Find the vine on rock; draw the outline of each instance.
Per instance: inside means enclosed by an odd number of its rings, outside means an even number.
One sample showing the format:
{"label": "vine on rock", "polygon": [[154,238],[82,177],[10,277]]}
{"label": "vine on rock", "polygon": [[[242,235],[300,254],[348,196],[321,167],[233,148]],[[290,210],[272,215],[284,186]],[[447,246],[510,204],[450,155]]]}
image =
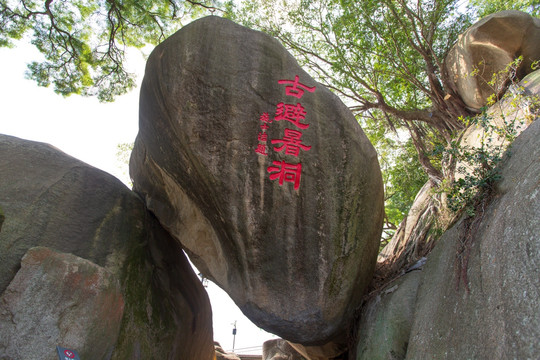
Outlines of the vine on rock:
{"label": "vine on rock", "polygon": [[[463,225],[463,231],[456,255],[457,289],[461,281],[469,292],[467,273],[469,256],[473,240],[488,204],[495,194],[495,183],[501,178],[500,165],[505,156],[510,156],[510,146],[519,133],[525,128],[525,122],[531,123],[539,107],[540,101],[537,95],[527,95],[523,86],[517,84],[516,72],[523,59],[520,57],[508,64],[506,68],[495,74],[488,83],[493,87],[493,94],[488,100],[487,106],[499,105],[488,111],[487,107],[483,109],[481,114],[473,118],[462,119],[467,125],[468,139],[464,139],[463,135],[457,140],[452,142],[450,147],[436,150],[444,156],[453,157],[456,164],[456,171],[453,179],[446,179],[437,191],[447,194],[447,206],[456,215],[465,214]],[[477,144],[467,144],[475,131],[477,135]],[[497,83],[501,84],[507,89],[494,88]],[[538,61],[533,64],[533,71],[539,67]],[[507,82],[501,82],[500,78],[507,78]]]}

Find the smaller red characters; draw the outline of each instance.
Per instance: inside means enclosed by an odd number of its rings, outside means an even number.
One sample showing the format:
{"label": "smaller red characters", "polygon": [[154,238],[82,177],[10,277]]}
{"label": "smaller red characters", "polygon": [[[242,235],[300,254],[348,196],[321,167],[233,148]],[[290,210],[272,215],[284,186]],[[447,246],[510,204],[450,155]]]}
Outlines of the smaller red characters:
{"label": "smaller red characters", "polygon": [[272,122],[271,121],[269,113],[266,112],[262,114],[261,115],[259,119],[262,123],[260,126],[262,132],[259,132],[257,137],[259,142],[256,149],[255,150],[256,153],[266,156],[268,156],[266,143],[268,139],[268,134],[267,136],[266,130],[270,128],[268,124]]}
{"label": "smaller red characters", "polygon": [[315,91],[316,87],[309,87],[299,82],[299,77],[300,76],[296,75],[294,81],[292,80],[278,80],[279,85],[280,84],[293,84],[285,87],[286,95],[291,96],[293,96],[300,99],[303,95],[305,90],[311,93]]}
{"label": "smaller red characters", "polygon": [[256,149],[255,150],[256,153],[266,156],[268,156],[267,149],[267,145],[265,144],[258,144]]}
{"label": "smaller red characters", "polygon": [[269,177],[272,181],[278,179],[279,185],[282,186],[284,182],[290,182],[294,184],[294,190],[298,190],[300,185],[301,173],[301,163],[295,164],[290,164],[283,161],[273,161],[273,166],[269,166],[266,171],[270,173]]}
{"label": "smaller red characters", "polygon": [[266,113],[261,114],[260,119],[261,122],[270,123],[271,123],[271,119],[270,118],[269,113],[265,112]]}
{"label": "smaller red characters", "polygon": [[268,138],[268,134],[267,134],[264,132],[259,132],[258,135],[258,141],[263,142],[267,142]]}

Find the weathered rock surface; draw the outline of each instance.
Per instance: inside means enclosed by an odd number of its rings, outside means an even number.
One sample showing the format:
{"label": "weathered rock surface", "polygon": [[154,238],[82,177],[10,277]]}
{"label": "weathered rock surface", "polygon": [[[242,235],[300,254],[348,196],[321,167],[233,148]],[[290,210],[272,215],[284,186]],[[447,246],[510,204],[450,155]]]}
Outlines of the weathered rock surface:
{"label": "weathered rock surface", "polygon": [[[0,202],[5,218],[0,235],[0,292],[3,300],[2,307],[10,311],[10,318],[17,319],[18,326],[51,326],[50,331],[36,332],[32,341],[22,342],[13,338],[11,320],[0,325],[0,351],[2,359],[20,359],[20,353],[36,354],[35,359],[57,359],[53,349],[41,348],[39,352],[31,352],[43,344],[58,340],[59,344],[74,348],[89,359],[143,359],[158,358],[181,359],[213,359],[213,349],[210,305],[205,291],[195,275],[177,242],[173,240],[146,209],[140,199],[116,179],[71,157],[48,145],[0,135]],[[108,274],[106,279],[112,284],[119,284],[124,305],[120,331],[106,340],[114,341],[114,351],[102,357],[103,350],[110,345],[99,345],[87,339],[71,337],[64,327],[68,319],[73,319],[84,303],[77,303],[72,296],[68,304],[58,303],[53,286],[75,287],[75,283],[61,284],[58,279],[49,278],[51,286],[22,289],[21,280],[38,277],[51,261],[62,269],[77,263],[82,272],[83,267]],[[15,295],[14,288],[24,300],[38,293],[51,301],[35,299],[41,312],[58,315],[59,306],[69,305],[59,323],[52,323],[47,319],[36,318],[37,307],[28,309],[11,300]],[[35,246],[50,248],[50,259],[44,259],[41,265],[21,267],[21,258]],[[95,315],[94,324],[101,324],[103,312],[119,309],[117,295],[111,297],[110,309],[106,307],[93,313],[86,314],[86,320]],[[88,282],[82,282],[77,291],[81,294],[86,294]],[[85,322],[79,334],[91,329],[92,323]],[[14,344],[18,346],[18,353],[7,352]]]}
{"label": "weathered rock surface", "polygon": [[356,352],[358,360],[391,360],[404,359],[406,354],[413,321],[418,287],[422,277],[421,271],[412,271],[389,284],[378,294],[367,302],[362,311],[358,336],[359,341]]}
{"label": "weathered rock surface", "polygon": [[[503,129],[514,129],[517,136],[538,116],[540,89],[540,70],[536,70],[528,75],[515,86],[511,87],[502,99],[487,109],[485,117],[492,126]],[[480,124],[474,124],[465,131],[460,142],[460,146],[470,148],[477,148],[490,146],[493,148],[507,143],[507,139],[503,136],[496,137],[497,134],[492,134],[489,144],[487,144],[485,130]]]}
{"label": "weathered rock surface", "polygon": [[[472,237],[468,239],[461,221],[444,235],[428,258],[422,283],[419,289],[414,321],[406,359],[459,359],[466,358],[485,359],[489,358],[506,359],[536,359],[540,353],[540,272],[540,216],[540,143],[540,122],[536,121],[516,139],[511,150],[511,156],[502,169],[502,179],[498,184],[497,195],[486,209],[478,225],[472,231]],[[466,263],[465,267],[455,264]]]}
{"label": "weathered rock surface", "polygon": [[[478,212],[476,224],[462,219],[439,239],[421,272],[414,271],[390,284],[364,307],[359,328],[359,341],[356,359],[408,359],[412,360],[435,359],[536,359],[540,353],[540,262],[540,219],[538,215],[540,211],[540,122],[535,121],[513,142],[510,155],[502,166],[502,179],[498,182],[494,197],[483,213]],[[473,224],[468,228],[464,227],[466,223]]]}
{"label": "weathered rock surface", "polygon": [[[488,84],[492,79],[492,75],[506,68],[508,64],[518,57],[523,55],[523,61],[517,72],[518,79],[522,78],[531,71],[531,64],[540,58],[540,20],[520,11],[504,11],[487,16],[476,23],[463,34],[451,50],[445,60],[445,66],[457,92],[468,106],[474,109],[479,109],[486,105],[488,97],[500,90],[508,78],[502,76],[494,86]],[[475,69],[479,70],[477,74],[473,75]]]}
{"label": "weathered rock surface", "polygon": [[[341,335],[359,302],[373,271],[382,224],[383,208],[382,183],[376,153],[351,113],[334,95],[307,75],[279,43],[265,34],[247,29],[222,18],[208,17],[191,23],[158,46],[149,58],[141,91],[140,112],[140,129],[130,163],[130,172],[137,191],[167,230],[181,242],[200,271],[226,290],[246,315],[259,326],[288,340],[311,345],[322,344]],[[255,151],[267,151],[267,157]],[[282,161],[293,165],[285,168]]]}
{"label": "weathered rock surface", "polygon": [[124,307],[124,302],[119,283],[116,277],[103,268],[89,261],[70,254],[59,253],[43,246],[29,249],[21,262],[21,268],[0,298],[0,324],[2,336],[0,343],[0,359],[26,359],[30,353],[32,357],[43,359],[56,357],[56,345],[76,347],[81,358],[92,358],[101,359],[110,358],[119,333]]}
{"label": "weathered rock surface", "polygon": [[262,360],[305,360],[286,340],[280,339],[273,339],[264,342],[263,345]]}

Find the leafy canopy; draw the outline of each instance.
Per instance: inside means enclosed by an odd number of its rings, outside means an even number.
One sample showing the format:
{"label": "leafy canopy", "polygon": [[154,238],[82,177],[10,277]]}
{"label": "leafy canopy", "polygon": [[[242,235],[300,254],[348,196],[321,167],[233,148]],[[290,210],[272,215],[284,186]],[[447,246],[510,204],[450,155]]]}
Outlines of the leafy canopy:
{"label": "leafy canopy", "polygon": [[[444,67],[444,59],[457,38],[472,22],[471,15],[460,11],[457,0],[420,0],[416,1],[396,0],[302,0],[294,1],[272,0],[245,0],[234,13],[235,19],[249,26],[258,28],[277,37],[295,54],[302,64],[321,82],[342,96],[364,126],[369,122],[393,131],[401,130],[411,134],[422,167],[432,180],[439,183],[443,175],[425,154],[430,152],[430,144],[423,140],[429,137],[448,142],[464,125],[457,119],[461,116],[469,116],[470,112],[455,93]],[[258,17],[251,16],[254,12],[261,13]]]}
{"label": "leafy canopy", "polygon": [[0,46],[12,46],[12,41],[28,36],[44,57],[44,61],[30,63],[27,75],[41,86],[48,86],[52,83],[56,92],[65,96],[72,94],[97,95],[100,101],[113,101],[114,97],[123,94],[135,86],[134,76],[125,69],[125,47],[141,48],[147,44],[157,44],[181,26],[183,22],[210,12],[218,11],[218,2],[207,0],[200,1],[178,0],[161,1],[157,0],[48,0],[44,1],[24,0],[0,0]]}

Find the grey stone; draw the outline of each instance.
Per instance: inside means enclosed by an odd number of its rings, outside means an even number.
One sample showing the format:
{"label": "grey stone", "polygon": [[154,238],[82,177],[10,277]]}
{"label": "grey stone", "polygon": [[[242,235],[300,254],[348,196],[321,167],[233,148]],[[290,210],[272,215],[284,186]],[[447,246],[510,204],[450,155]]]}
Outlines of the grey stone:
{"label": "grey stone", "polygon": [[105,359],[113,351],[118,335],[124,308],[124,301],[117,278],[103,268],[89,261],[70,254],[63,254],[44,247],[30,248],[22,260],[21,268],[0,299],[0,359],[57,359],[56,346],[68,347],[76,350],[81,358]]}
{"label": "grey stone", "polygon": [[[310,345],[319,345],[341,337],[372,275],[382,226],[383,208],[382,181],[375,151],[348,109],[338,98],[308,75],[275,39],[218,17],[208,17],[196,21],[185,27],[158,46],[149,57],[141,91],[139,131],[130,163],[130,172],[135,188],[166,229],[180,241],[199,270],[225,290],[248,317],[259,326],[288,340]],[[288,120],[275,120],[280,103],[303,106],[307,115],[300,122],[310,127],[303,129]],[[285,129],[301,131],[301,143],[312,148],[300,150],[297,157],[275,149],[285,144],[270,142],[285,140]],[[301,172],[272,180],[269,175],[280,175],[269,168],[282,161],[302,165]],[[289,83],[278,83],[282,80],[294,82],[297,75],[299,82],[309,87],[300,98],[287,94]],[[263,113],[269,113],[269,128],[262,132],[260,118]],[[267,145],[267,157],[256,152],[259,145]],[[267,136],[267,140],[258,140],[259,133]]]}
{"label": "grey stone", "polygon": [[[446,232],[430,255],[424,270],[425,275],[419,290],[413,325],[406,359],[537,359],[540,352],[540,273],[540,217],[540,160],[540,123],[536,120],[513,142],[510,155],[502,168],[502,179],[497,185],[497,194],[480,218],[470,238],[466,241],[463,220]],[[464,259],[465,266],[460,265],[458,254]]]}
{"label": "grey stone", "polygon": [[[414,270],[404,275],[397,289],[392,281],[364,305],[359,326],[357,353],[358,359],[521,359],[537,359],[540,352],[537,339],[540,335],[540,300],[540,257],[538,233],[540,229],[539,213],[540,153],[538,142],[540,126],[534,100],[539,88],[539,72],[535,71],[524,78],[520,85],[522,93],[518,98],[507,98],[488,109],[487,113],[494,125],[500,124],[502,115],[520,123],[517,133],[522,132],[512,144],[501,165],[501,179],[496,183],[494,196],[483,211],[478,211],[470,238],[465,237],[465,223],[472,220],[463,218],[438,240],[428,242],[430,230],[441,218],[441,211],[429,212],[434,203],[432,187],[428,183],[419,193],[406,220],[402,223],[396,235],[379,256],[380,266],[390,265],[394,274],[402,274],[431,246],[435,245],[421,271]],[[479,132],[472,127],[463,135],[462,142],[468,146],[474,146]],[[406,292],[403,286],[406,281],[410,286]],[[409,281],[411,274],[416,280]]]}
{"label": "grey stone", "polygon": [[357,360],[395,360],[404,359],[406,354],[411,330],[414,319],[417,292],[423,273],[419,270],[413,270],[384,287],[381,291],[373,296],[363,307],[358,333]]}

